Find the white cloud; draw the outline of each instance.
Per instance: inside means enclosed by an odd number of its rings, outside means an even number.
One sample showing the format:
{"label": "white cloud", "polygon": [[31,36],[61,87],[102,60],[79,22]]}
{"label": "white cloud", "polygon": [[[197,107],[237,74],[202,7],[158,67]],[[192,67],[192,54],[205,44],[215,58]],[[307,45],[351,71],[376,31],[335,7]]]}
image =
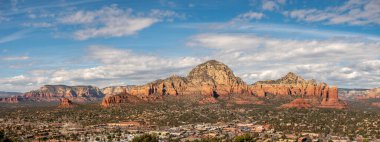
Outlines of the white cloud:
{"label": "white cloud", "polygon": [[244,13],[237,16],[231,21],[234,22],[248,22],[252,20],[258,20],[262,19],[265,15],[263,13],[255,12],[251,12],[253,11],[245,13]]}
{"label": "white cloud", "polygon": [[84,29],[80,29],[74,32],[74,38],[80,40],[85,40],[90,38],[103,37],[115,37],[126,36],[135,34],[139,31],[151,26],[156,23],[166,20],[171,21],[176,18],[184,18],[184,15],[179,14],[175,12],[166,10],[160,10],[154,9],[147,13],[134,13],[132,9],[122,9],[117,7],[117,5],[113,5],[105,7],[98,10],[90,11],[78,11],[74,13],[65,16],[59,19],[58,21],[63,24],[69,24],[82,25]]}
{"label": "white cloud", "polygon": [[281,6],[286,4],[286,0],[262,0],[262,3],[261,8],[264,10],[270,11],[274,11],[279,10]]}
{"label": "white cloud", "polygon": [[328,24],[337,24],[360,25],[365,25],[369,24],[380,25],[380,1],[376,0],[350,0],[340,6],[334,7],[328,7],[322,10],[318,9],[303,9],[284,12],[286,16],[302,21],[311,22],[322,22]]}
{"label": "white cloud", "polygon": [[[0,90],[4,90],[27,91],[31,89],[36,89],[40,86],[47,84],[85,85],[95,85],[100,87],[104,87],[112,85],[122,85],[143,84],[157,79],[169,77],[171,74],[186,75],[189,69],[207,59],[208,58],[184,57],[166,57],[155,55],[143,54],[139,54],[127,49],[120,49],[104,46],[92,46],[88,48],[87,53],[83,59],[94,62],[97,64],[86,68],[56,68],[32,70],[25,74],[7,78],[0,78]],[[26,87],[24,86],[30,84]]]}
{"label": "white cloud", "polygon": [[[276,79],[290,71],[298,73],[309,79],[314,78],[320,81],[325,81],[331,84],[336,85],[356,87],[373,87],[374,84],[380,85],[380,79],[373,79],[379,75],[378,67],[380,66],[379,62],[380,54],[380,42],[376,41],[356,41],[343,38],[341,39],[301,40],[285,39],[279,38],[263,37],[247,34],[202,34],[194,36],[190,39],[187,45],[193,48],[199,48],[212,49],[212,57],[222,61],[231,66],[237,74],[241,76],[245,80],[252,83],[259,80],[272,79]],[[373,81],[365,81],[371,79]],[[369,84],[372,86],[365,86]]]}
{"label": "white cloud", "polygon": [[279,5],[278,7],[278,4],[273,1],[264,1],[262,7],[262,9],[271,11],[277,9],[278,9]]}
{"label": "white cloud", "polygon": [[21,30],[23,31],[19,31],[6,36],[0,38],[0,44],[3,43],[9,42],[23,38],[25,35],[25,34],[29,32],[29,30]]}
{"label": "white cloud", "polygon": [[27,23],[21,24],[24,26],[29,27],[42,28],[46,28],[51,27],[54,25],[52,23],[44,22],[38,22],[36,23]]}
{"label": "white cloud", "polygon": [[31,58],[28,56],[6,56],[4,57],[0,57],[0,60],[8,61],[21,60],[27,60]]}

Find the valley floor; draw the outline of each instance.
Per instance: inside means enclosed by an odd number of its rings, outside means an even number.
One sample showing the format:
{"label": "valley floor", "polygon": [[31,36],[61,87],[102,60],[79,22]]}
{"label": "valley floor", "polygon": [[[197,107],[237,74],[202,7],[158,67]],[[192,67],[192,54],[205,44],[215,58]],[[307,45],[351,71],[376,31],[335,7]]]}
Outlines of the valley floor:
{"label": "valley floor", "polygon": [[54,139],[59,140],[88,141],[126,141],[130,140],[134,137],[146,133],[155,133],[164,141],[175,140],[190,141],[202,138],[213,137],[221,139],[231,139],[236,136],[249,133],[256,137],[257,140],[284,141],[292,141],[301,138],[308,138],[316,140],[342,140],[346,141],[355,140],[359,141],[368,140],[372,141],[380,139],[380,113],[375,111],[355,109],[351,108],[342,110],[330,109],[281,109],[274,105],[232,105],[221,102],[216,104],[202,105],[177,102],[167,102],[163,103],[151,103],[135,105],[127,104],[118,107],[104,108],[100,107],[98,103],[80,105],[75,108],[69,109],[58,109],[55,105],[50,104],[32,107],[24,107],[20,106],[11,108],[1,107],[0,116],[0,131],[3,131],[7,137],[15,141],[44,140]]}

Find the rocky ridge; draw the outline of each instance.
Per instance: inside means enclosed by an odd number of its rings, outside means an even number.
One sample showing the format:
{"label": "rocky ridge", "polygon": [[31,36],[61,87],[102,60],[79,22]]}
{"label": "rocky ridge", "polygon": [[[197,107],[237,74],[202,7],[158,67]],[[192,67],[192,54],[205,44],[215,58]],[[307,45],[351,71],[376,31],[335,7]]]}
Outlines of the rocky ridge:
{"label": "rocky ridge", "polygon": [[[314,106],[325,108],[345,108],[345,104],[339,100],[338,95],[338,90],[336,86],[330,86],[323,82],[318,83],[314,80],[306,80],[299,76],[291,72],[288,73],[288,74],[281,78],[277,80],[261,81],[257,82],[250,86],[252,92],[260,97],[265,97],[269,95],[280,96],[284,97],[287,96],[299,97],[306,100],[301,102],[306,102]],[[287,107],[291,106],[298,107],[300,100],[295,101],[297,102],[291,102]]]}
{"label": "rocky ridge", "polygon": [[[215,60],[211,60],[197,66],[189,72],[188,77],[182,77],[174,75],[169,77],[165,79],[161,79],[139,86],[135,86],[130,88],[126,90],[125,95],[128,96],[135,96],[143,100],[147,101],[160,99],[164,96],[193,96],[191,99],[200,101],[202,104],[207,102],[214,103],[216,102],[215,98],[225,98],[230,95],[237,94],[249,94],[248,85],[239,78],[235,76],[230,68],[226,65],[222,63]],[[116,95],[114,99],[111,95],[103,100],[103,106],[109,106],[108,103],[111,102],[126,102],[119,100],[124,98]],[[105,93],[106,95],[109,93]]]}
{"label": "rocky ridge", "polygon": [[[117,95],[113,95],[105,92],[106,96],[103,100],[102,105],[105,107],[120,103],[127,102],[129,97],[133,96],[145,101],[157,100],[161,99],[165,96],[176,96],[180,97],[185,96],[192,96],[189,98],[199,101],[200,104],[215,103],[222,99],[234,101],[235,103],[244,104],[250,103],[255,104],[263,104],[255,98],[265,97],[269,95],[273,95],[277,97],[286,96],[299,97],[301,98],[292,103],[297,107],[302,106],[308,107],[308,104],[313,107],[334,108],[344,108],[345,104],[340,101],[338,97],[337,87],[331,87],[324,83],[323,82],[318,84],[315,80],[306,80],[299,76],[293,73],[289,73],[283,77],[277,80],[259,81],[252,85],[248,85],[239,78],[235,76],[230,68],[226,65],[215,60],[210,60],[193,68],[186,77],[174,76],[158,80],[142,85],[122,89],[118,88],[113,88],[123,93]],[[286,107],[290,107],[293,105],[289,105]],[[251,101],[258,101],[256,102],[249,102]]]}
{"label": "rocky ridge", "polygon": [[79,102],[94,101],[102,99],[104,95],[99,88],[92,86],[76,86],[56,85],[47,85],[40,87],[40,89],[27,92],[23,95],[23,98],[27,100],[38,101],[60,101],[61,98],[66,98],[76,102]]}

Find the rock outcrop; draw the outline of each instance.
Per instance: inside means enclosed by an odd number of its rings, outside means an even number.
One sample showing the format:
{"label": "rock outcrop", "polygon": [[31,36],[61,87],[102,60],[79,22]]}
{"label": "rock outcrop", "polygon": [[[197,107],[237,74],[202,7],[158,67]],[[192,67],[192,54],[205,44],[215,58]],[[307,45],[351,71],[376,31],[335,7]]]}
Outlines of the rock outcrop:
{"label": "rock outcrop", "polygon": [[8,97],[0,98],[0,102],[3,103],[17,103],[22,100],[22,97],[18,96],[12,96]]}
{"label": "rock outcrop", "polygon": [[[265,97],[269,95],[278,96],[284,96],[282,97],[289,96],[298,97],[310,99],[314,99],[321,100],[317,107],[330,108],[344,108],[345,104],[339,100],[338,95],[338,90],[335,86],[330,87],[325,83],[318,83],[314,80],[306,80],[299,76],[291,72],[283,77],[277,80],[261,81],[257,82],[250,87],[251,92],[259,97]],[[287,107],[291,106],[298,103],[305,102],[300,100],[294,100],[297,102],[291,102]]]}
{"label": "rock outcrop", "polygon": [[[226,65],[220,62],[214,60],[210,60],[197,66],[191,70],[187,77],[182,77],[174,75],[170,77],[165,79],[161,79],[139,86],[132,86],[126,89],[119,89],[118,93],[119,91],[127,97],[115,96],[116,97],[107,96],[103,101],[102,106],[110,106],[109,104],[114,102],[119,103],[127,101],[131,96],[135,96],[145,101],[155,100],[160,99],[164,96],[177,96],[179,97],[184,96],[188,97],[192,100],[198,100],[200,104],[210,103],[214,103],[218,101],[214,98],[225,98],[230,95],[239,94],[249,94],[248,85],[239,78],[235,76],[230,68]],[[105,91],[104,90],[105,94],[111,94]]]}
{"label": "rock outcrop", "polygon": [[70,100],[66,98],[62,98],[60,99],[60,103],[58,107],[59,108],[70,108],[74,107],[74,105],[71,100]]}
{"label": "rock outcrop", "polygon": [[[226,100],[227,103],[244,104],[261,104],[264,102],[257,99],[257,97],[264,97],[271,95],[278,97],[285,96],[290,96],[293,98],[301,98],[283,107],[290,107],[292,106],[306,108],[310,107],[337,108],[344,108],[345,105],[339,100],[336,87],[331,87],[324,83],[318,83],[314,80],[306,80],[293,73],[289,73],[285,76],[277,80],[260,81],[252,85],[248,85],[239,78],[235,76],[230,68],[224,64],[215,60],[211,60],[194,67],[186,77],[182,77],[174,75],[165,79],[160,79],[140,86],[116,87],[106,88],[102,90],[107,96],[103,99],[102,106],[106,107],[127,102],[134,102],[139,100],[144,101],[150,101],[161,100],[167,96],[181,98],[185,98],[189,101],[197,101],[201,104],[205,104],[216,103],[220,100]],[[130,101],[133,97],[134,101]]]}
{"label": "rock outcrop", "polygon": [[76,86],[56,85],[46,85],[40,88],[41,89],[31,91],[24,94],[23,97],[24,99],[36,101],[60,101],[61,98],[67,98],[73,101],[78,102],[94,101],[102,99],[104,95],[99,88],[92,86]]}

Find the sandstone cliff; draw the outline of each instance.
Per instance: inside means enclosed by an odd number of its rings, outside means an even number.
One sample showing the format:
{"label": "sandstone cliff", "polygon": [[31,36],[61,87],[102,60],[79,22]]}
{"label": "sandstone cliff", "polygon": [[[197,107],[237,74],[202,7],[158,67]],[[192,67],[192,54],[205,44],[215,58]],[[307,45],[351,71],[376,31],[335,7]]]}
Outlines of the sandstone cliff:
{"label": "sandstone cliff", "polygon": [[31,91],[24,94],[23,97],[24,99],[36,101],[60,101],[61,98],[67,98],[73,101],[80,102],[90,101],[94,101],[99,100],[104,97],[104,95],[99,88],[91,86],[76,86],[56,85],[46,85],[40,88],[41,89]]}
{"label": "sandstone cliff", "polygon": [[[259,97],[265,97],[269,95],[280,96],[289,96],[296,97],[307,98],[307,100],[313,100],[313,102],[307,102],[308,104],[315,104],[313,106],[321,107],[326,108],[345,108],[345,104],[339,100],[338,95],[338,89],[334,86],[330,87],[325,83],[318,83],[314,80],[306,80],[299,76],[291,72],[286,75],[278,80],[260,81],[250,86],[251,92]],[[292,106],[296,106],[301,103],[301,100],[296,100],[296,102],[291,102],[287,107]],[[315,102],[315,100],[321,101],[317,105]],[[303,104],[306,100],[302,100]]]}

